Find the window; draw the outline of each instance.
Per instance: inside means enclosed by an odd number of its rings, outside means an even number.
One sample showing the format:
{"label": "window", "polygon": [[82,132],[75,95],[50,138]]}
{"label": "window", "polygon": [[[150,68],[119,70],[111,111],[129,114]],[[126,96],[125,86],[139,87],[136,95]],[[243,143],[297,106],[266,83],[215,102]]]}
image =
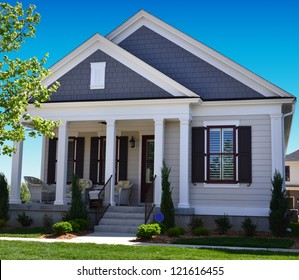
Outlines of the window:
{"label": "window", "polygon": [[93,62],[95,63],[91,63],[91,68],[90,85],[90,89],[104,89],[105,87],[105,74],[106,62]]}
{"label": "window", "polygon": [[236,164],[236,154],[235,127],[208,127],[207,132],[208,141],[207,152],[208,150],[207,159],[208,164],[207,177],[207,181],[210,182],[220,183],[231,182],[235,182],[236,180],[235,168]]}
{"label": "window", "polygon": [[252,182],[252,141],[251,126],[241,126],[232,123],[226,124],[221,123],[218,125],[214,122],[202,127],[192,127],[192,181],[193,183],[226,184],[245,183],[249,186]]}
{"label": "window", "polygon": [[286,181],[290,181],[290,166],[285,166],[285,179]]}

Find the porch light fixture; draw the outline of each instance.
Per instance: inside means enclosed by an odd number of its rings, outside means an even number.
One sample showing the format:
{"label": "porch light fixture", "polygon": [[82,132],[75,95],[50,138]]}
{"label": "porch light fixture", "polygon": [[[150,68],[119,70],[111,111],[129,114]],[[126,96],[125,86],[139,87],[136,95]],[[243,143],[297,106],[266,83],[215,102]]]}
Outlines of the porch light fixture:
{"label": "porch light fixture", "polygon": [[133,136],[132,135],[130,142],[130,146],[131,148],[135,148],[136,142]]}

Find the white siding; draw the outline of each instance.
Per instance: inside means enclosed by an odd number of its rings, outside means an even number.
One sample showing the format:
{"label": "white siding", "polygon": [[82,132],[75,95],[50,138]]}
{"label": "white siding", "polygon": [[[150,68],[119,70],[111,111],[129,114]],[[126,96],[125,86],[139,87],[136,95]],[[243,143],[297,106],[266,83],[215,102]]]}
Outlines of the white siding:
{"label": "white siding", "polygon": [[[267,210],[269,207],[269,203],[271,196],[271,169],[271,124],[269,116],[259,115],[255,115],[251,116],[232,116],[223,118],[208,117],[210,118],[194,117],[192,122],[192,126],[203,126],[203,121],[232,120],[239,120],[241,126],[252,126],[252,183],[249,187],[245,184],[229,185],[219,185],[211,187],[209,184],[190,184],[190,202],[199,214],[208,214],[211,212],[211,207],[215,207],[216,211],[220,215],[224,214],[224,211],[230,211],[230,209],[242,208],[254,209],[252,208],[261,209],[260,213],[267,215]],[[237,212],[232,209],[231,213]],[[209,213],[205,213],[205,209],[209,212]],[[252,215],[249,211],[247,214]]]}

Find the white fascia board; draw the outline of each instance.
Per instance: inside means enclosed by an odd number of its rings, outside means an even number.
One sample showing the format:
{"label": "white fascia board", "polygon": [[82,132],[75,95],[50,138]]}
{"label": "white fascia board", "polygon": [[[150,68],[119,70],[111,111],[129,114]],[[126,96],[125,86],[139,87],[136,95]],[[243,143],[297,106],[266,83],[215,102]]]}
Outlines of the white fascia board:
{"label": "white fascia board", "polygon": [[99,34],[96,34],[88,40],[56,64],[50,68],[52,74],[43,81],[45,85],[49,85],[60,78],[63,75],[69,71],[97,50],[101,50],[107,54],[131,69],[147,79],[174,96],[199,97],[198,95],[193,92],[167,76],[130,53],[111,42]]}
{"label": "white fascia board", "polygon": [[31,105],[29,106],[28,111],[31,115],[35,115],[35,113],[44,118],[55,120],[61,119],[63,121],[96,121],[113,119],[116,120],[134,120],[153,119],[159,117],[162,119],[176,119],[190,117],[190,104],[199,101],[199,99],[193,98],[185,98],[183,99],[143,100],[124,101],[86,102],[47,103],[41,105],[43,109],[35,108]]}
{"label": "white fascia board", "polygon": [[106,38],[118,44],[138,29],[143,25],[149,28],[198,57],[236,79],[260,93],[266,97],[280,96],[281,97],[292,97],[292,95],[264,79],[243,67],[235,62],[209,47],[194,39],[188,35],[182,32],[148,13],[142,10],[115,30],[107,35]]}

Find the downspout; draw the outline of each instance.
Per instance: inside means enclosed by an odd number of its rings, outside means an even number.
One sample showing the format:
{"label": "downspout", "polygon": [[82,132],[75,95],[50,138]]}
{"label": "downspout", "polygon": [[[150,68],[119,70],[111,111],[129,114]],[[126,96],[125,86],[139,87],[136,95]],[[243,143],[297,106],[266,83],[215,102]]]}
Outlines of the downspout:
{"label": "downspout", "polygon": [[288,113],[282,115],[283,120],[282,125],[282,154],[283,164],[282,169],[283,187],[285,190],[285,134],[285,128],[284,130],[285,124],[285,118],[294,114],[295,103],[292,103],[292,110]]}

